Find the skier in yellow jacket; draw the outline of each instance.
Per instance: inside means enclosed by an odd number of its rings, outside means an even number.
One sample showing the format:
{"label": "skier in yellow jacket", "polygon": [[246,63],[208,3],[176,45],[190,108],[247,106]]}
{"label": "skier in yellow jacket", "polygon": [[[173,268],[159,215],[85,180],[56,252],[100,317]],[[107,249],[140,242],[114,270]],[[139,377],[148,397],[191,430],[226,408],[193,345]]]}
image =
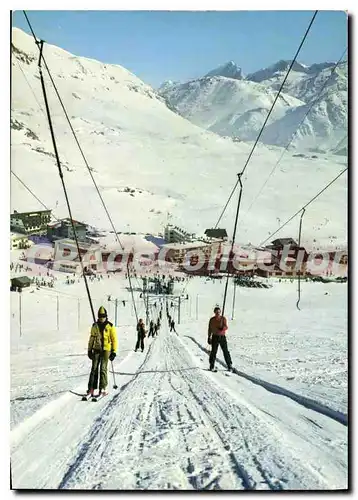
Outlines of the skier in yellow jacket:
{"label": "skier in yellow jacket", "polygon": [[88,345],[88,356],[92,362],[92,366],[88,384],[88,394],[93,395],[94,391],[98,386],[98,373],[100,370],[99,393],[103,395],[107,394],[106,390],[108,383],[108,360],[113,361],[116,356],[117,346],[117,337],[115,328],[112,323],[108,321],[108,317],[106,309],[102,306],[98,309],[98,320],[92,325]]}

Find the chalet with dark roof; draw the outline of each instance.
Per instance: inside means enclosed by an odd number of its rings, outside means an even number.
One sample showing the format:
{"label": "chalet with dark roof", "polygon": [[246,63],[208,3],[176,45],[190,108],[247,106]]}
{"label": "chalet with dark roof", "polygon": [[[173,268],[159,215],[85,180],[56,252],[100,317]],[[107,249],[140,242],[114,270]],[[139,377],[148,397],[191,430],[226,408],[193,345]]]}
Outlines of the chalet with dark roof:
{"label": "chalet with dark roof", "polygon": [[228,237],[226,229],[222,229],[218,228],[219,229],[206,229],[205,234],[208,238],[225,239]]}

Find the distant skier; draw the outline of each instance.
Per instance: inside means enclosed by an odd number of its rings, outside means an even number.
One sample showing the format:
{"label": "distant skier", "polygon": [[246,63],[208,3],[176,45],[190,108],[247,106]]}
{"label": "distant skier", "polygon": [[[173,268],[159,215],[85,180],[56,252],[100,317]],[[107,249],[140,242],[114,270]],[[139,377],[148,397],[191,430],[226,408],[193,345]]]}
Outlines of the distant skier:
{"label": "distant skier", "polygon": [[125,300],[122,300],[123,305],[125,308],[125,302],[126,304]]}
{"label": "distant skier", "polygon": [[228,350],[226,336],[226,332],[228,329],[227,323],[227,319],[223,316],[221,316],[221,311],[219,307],[214,307],[214,316],[210,319],[208,327],[208,344],[211,345],[211,351],[209,359],[209,369],[213,372],[218,348],[219,344],[220,345],[224,355],[225,361],[227,365],[228,370],[232,370],[232,362],[230,354]]}
{"label": "distant skier", "polygon": [[176,334],[175,325],[175,321],[173,320],[171,320],[170,325],[170,332],[174,331]]}
{"label": "distant skier", "polygon": [[117,344],[117,337],[115,328],[112,323],[108,321],[108,317],[106,309],[102,306],[98,309],[98,320],[92,325],[88,345],[88,357],[93,361],[88,384],[88,390],[87,394],[93,395],[94,391],[98,386],[98,373],[100,370],[99,391],[103,396],[107,394],[106,390],[108,383],[108,360],[112,361],[116,358]]}
{"label": "distant skier", "polygon": [[143,320],[144,319],[139,319],[139,321],[137,325],[137,342],[135,348],[135,352],[137,351],[140,346],[141,348],[142,353],[144,350],[144,339],[146,335],[145,326]]}
{"label": "distant skier", "polygon": [[150,322],[149,330],[148,339],[150,336],[154,337],[154,323],[152,319]]}

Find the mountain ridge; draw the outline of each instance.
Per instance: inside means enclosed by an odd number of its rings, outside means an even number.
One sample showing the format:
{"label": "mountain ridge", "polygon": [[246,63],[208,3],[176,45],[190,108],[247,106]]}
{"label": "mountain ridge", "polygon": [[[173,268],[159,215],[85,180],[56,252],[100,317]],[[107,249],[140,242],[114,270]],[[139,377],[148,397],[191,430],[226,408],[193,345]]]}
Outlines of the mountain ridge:
{"label": "mountain ridge", "polygon": [[[260,139],[265,144],[280,146],[285,146],[293,135],[292,146],[301,149],[315,149],[318,145],[327,151],[334,151],[335,145],[346,135],[348,110],[347,103],[348,73],[347,62],[343,61],[336,67],[337,63],[329,62],[315,63],[308,66],[295,61],[280,96],[289,105],[283,114],[278,101],[267,125],[268,130],[263,133]],[[264,100],[271,91],[276,96],[292,60],[281,60],[272,65],[245,76],[240,67],[240,78],[233,78],[220,74],[220,68],[225,68],[225,64],[199,78],[183,83],[172,83],[157,91],[173,104],[180,114],[197,125],[224,136],[237,137],[245,141],[255,140],[270,108],[268,104],[258,109],[257,100]],[[207,90],[209,84],[218,83],[218,77],[220,82],[215,93]],[[302,124],[301,120],[303,113],[313,107]],[[233,84],[238,88],[234,97]],[[230,67],[239,67],[232,61]]]}

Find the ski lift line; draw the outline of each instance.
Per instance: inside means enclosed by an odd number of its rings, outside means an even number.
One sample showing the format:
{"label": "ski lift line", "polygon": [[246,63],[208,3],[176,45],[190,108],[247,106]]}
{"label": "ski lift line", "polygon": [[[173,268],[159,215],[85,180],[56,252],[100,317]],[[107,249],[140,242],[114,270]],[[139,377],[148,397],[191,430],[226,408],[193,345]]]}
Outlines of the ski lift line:
{"label": "ski lift line", "polygon": [[237,181],[234,186],[230,194],[225,206],[224,207],[216,224],[214,228],[216,229],[218,226],[224,214],[229,203],[230,202],[233,195],[237,187],[238,183],[238,181]]}
{"label": "ski lift line", "polygon": [[[44,57],[42,53],[41,56],[48,74],[55,91],[65,115],[76,143],[80,151],[82,157],[88,170],[99,197],[106,212],[106,214],[110,222],[116,238],[123,251],[124,247],[119,238],[116,230],[107,208],[105,204],[102,196],[99,190],[96,182],[93,176],[92,172],[85,155],[79,142],[75,131],[74,130],[66,109],[59,93],[56,85],[52,77],[52,75]],[[36,43],[38,46],[38,42],[30,23],[27,15],[25,11],[23,11],[27,21]]]}
{"label": "ski lift line", "polygon": [[289,141],[277,162],[272,169],[262,186],[253,200],[245,213],[245,216],[250,211],[253,205],[259,197],[276,169],[287,151],[294,138],[298,132],[306,118],[312,109],[315,104],[317,103],[325,88],[331,79],[336,69],[340,63],[347,52],[347,48],[346,48],[340,58],[332,69],[330,75],[327,77],[322,86],[317,97],[311,104],[295,131],[292,135]]}
{"label": "ski lift line", "polygon": [[[300,219],[299,230],[298,245],[298,249],[300,249],[301,245],[301,241],[302,225],[303,217],[305,213],[305,208],[303,208],[302,211]],[[301,299],[301,271],[299,271],[298,278],[298,299],[296,305],[297,309],[300,310],[299,304]]]}
{"label": "ski lift line", "polygon": [[245,172],[252,155],[261,136],[270,116],[277,101],[281,93],[289,75],[301,49],[304,43],[319,10],[316,10],[313,16],[307,29],[294,57],[286,74],[278,92],[263,124],[248,158],[242,171],[241,175]]}
{"label": "ski lift line", "polygon": [[46,114],[39,102],[34,91],[25,74],[17,58],[15,56],[15,59],[23,75],[25,80],[31,91],[38,105],[40,110],[41,110],[45,117],[46,119]]}
{"label": "ski lift line", "polygon": [[[288,69],[270,109],[263,124],[252,148],[241,173],[243,175],[250,161],[254,151],[257,145],[266,125],[276,103],[280,95],[288,77],[305,41],[319,10],[316,10],[303,37],[294,57]],[[221,214],[215,226],[217,228],[232,196],[238,185],[238,181],[237,181]]]}
{"label": "ski lift line", "polygon": [[[15,56],[15,59],[25,79],[25,80],[31,91],[40,110],[43,114],[45,118],[46,121],[47,119],[46,114],[44,110],[39,102],[33,89],[24,72],[17,58]],[[62,156],[67,160],[67,158],[64,152],[62,152]]]}
{"label": "ski lift line", "polygon": [[89,288],[88,284],[87,279],[84,272],[84,267],[79,245],[76,229],[73,220],[72,213],[65,183],[60,160],[58,151],[49,107],[44,79],[41,65],[43,45],[43,41],[41,41],[39,45],[40,53],[38,62],[38,66],[40,75],[41,84],[45,105],[51,137],[55,154],[58,171],[61,181],[65,197],[70,219],[78,253],[80,265],[81,265],[82,271],[88,298],[94,322],[96,321],[96,317],[94,311],[92,299]]}
{"label": "ski lift line", "polygon": [[[27,190],[40,204],[42,206],[47,210],[51,210],[36,196],[24,182],[11,170],[11,173]],[[53,213],[53,218],[54,216],[55,220],[59,221],[59,220]]]}
{"label": "ski lift line", "polygon": [[263,241],[258,245],[258,247],[262,247],[262,245],[266,243],[270,238],[276,234],[285,226],[290,222],[304,209],[305,209],[323,193],[329,187],[344,173],[348,170],[348,167],[347,167],[343,170],[331,181],[317,194],[307,203],[302,207],[292,216],[274,232],[271,234]]}
{"label": "ski lift line", "polygon": [[[242,173],[238,174],[238,182],[240,185],[240,191],[239,196],[236,213],[232,240],[230,252],[229,257],[233,255],[233,252],[235,243],[237,228],[239,214],[241,202],[242,197],[243,187],[241,179]],[[225,318],[224,317],[225,308],[227,295],[228,286],[230,274],[230,268],[228,264],[227,269],[227,276],[226,280],[223,300],[222,313],[222,318]],[[223,322],[224,320],[222,319],[222,328],[223,326]]]}
{"label": "ski lift line", "polygon": [[[88,163],[86,158],[77,138],[77,136],[73,128],[67,112],[52,76],[45,59],[42,53],[41,56],[44,63],[47,71],[53,86],[65,115],[73,135],[81,154],[90,175],[97,192],[113,230],[116,238],[123,251],[124,247],[119,238],[115,226],[106,206],[102,196],[99,190]],[[132,300],[137,321],[138,323],[138,316],[133,293],[133,288],[131,283],[131,279],[129,266],[129,262],[127,262],[127,274],[130,287]],[[36,43],[38,46],[38,42],[35,35],[25,11],[23,11],[32,33]]]}
{"label": "ski lift line", "polygon": [[[80,145],[76,134],[74,130],[61,97],[57,89],[57,88],[42,52],[40,50],[40,59],[42,59],[60,103],[65,115],[73,135],[89,173],[98,195],[101,201],[106,214],[114,232],[116,240],[124,251],[124,247],[119,238],[115,227],[112,219],[107,208],[93,175],[83,151]],[[136,318],[138,323],[138,315],[133,293],[133,289],[130,275],[129,264],[127,261],[127,274],[130,287],[132,300]],[[25,10],[23,12],[27,22],[29,26],[33,36],[36,44],[39,48],[39,43],[32,28],[32,27]]]}
{"label": "ski lift line", "polygon": [[347,139],[348,135],[347,133],[339,142],[335,147],[335,150],[337,150],[343,142]]}
{"label": "ski lift line", "polygon": [[[146,297],[148,294],[145,293],[143,289],[142,295],[142,299],[143,299],[146,316],[146,321],[148,325],[149,317],[149,312],[148,303]],[[139,280],[136,276],[135,279],[137,283],[137,287],[141,289],[141,285]],[[138,322],[138,316],[137,318],[137,324]]]}

